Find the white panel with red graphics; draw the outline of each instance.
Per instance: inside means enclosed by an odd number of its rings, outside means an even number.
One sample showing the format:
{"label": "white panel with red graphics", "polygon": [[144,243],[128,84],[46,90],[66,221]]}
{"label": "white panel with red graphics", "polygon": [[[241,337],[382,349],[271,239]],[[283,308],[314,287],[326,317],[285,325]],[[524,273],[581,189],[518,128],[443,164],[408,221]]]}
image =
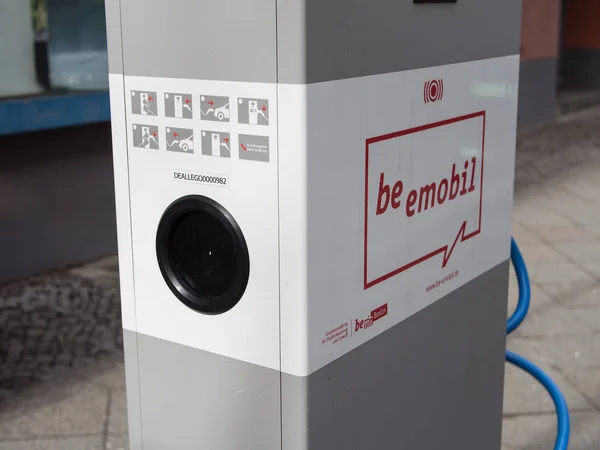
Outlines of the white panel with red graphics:
{"label": "white panel with red graphics", "polygon": [[302,376],[310,374],[443,297],[509,258],[516,130],[519,56],[512,56],[303,86],[279,85],[279,158],[282,371]]}

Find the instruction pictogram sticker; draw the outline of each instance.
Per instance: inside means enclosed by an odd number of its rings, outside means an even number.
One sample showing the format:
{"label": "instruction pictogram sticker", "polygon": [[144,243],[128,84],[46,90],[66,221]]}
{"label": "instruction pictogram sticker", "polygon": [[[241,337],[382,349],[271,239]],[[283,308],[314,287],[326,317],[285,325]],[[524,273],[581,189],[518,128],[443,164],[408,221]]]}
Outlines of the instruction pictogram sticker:
{"label": "instruction pictogram sticker", "polygon": [[201,119],[209,121],[226,122],[230,122],[230,110],[229,97],[204,95],[201,95],[200,99],[201,101]]}
{"label": "instruction pictogram sticker", "polygon": [[269,162],[270,153],[269,144],[269,137],[265,136],[246,135],[242,134],[239,137],[239,158],[243,160]]}
{"label": "instruction pictogram sticker", "polygon": [[269,103],[267,99],[238,98],[238,122],[241,124],[258,125],[262,125],[264,126],[269,125]]}
{"label": "instruction pictogram sticker", "polygon": [[[367,139],[365,161],[364,236],[364,288],[367,289],[429,261],[443,269],[464,244],[480,234],[484,183],[485,111],[482,111]],[[418,240],[411,239],[417,232],[422,237]]]}
{"label": "instruction pictogram sticker", "polygon": [[192,96],[191,94],[173,93],[165,93],[165,116],[168,117],[174,118],[193,119],[193,107]]}
{"label": "instruction pictogram sticker", "polygon": [[158,150],[159,148],[159,144],[158,127],[156,126],[137,124],[133,124],[133,143],[134,147]]}
{"label": "instruction pictogram sticker", "polygon": [[131,91],[131,106],[132,114],[135,114],[151,116],[157,116],[158,109],[157,108],[157,96],[156,92],[152,91]]}
{"label": "instruction pictogram sticker", "polygon": [[225,132],[202,130],[202,155],[227,158],[231,158],[231,144],[230,133]]}
{"label": "instruction pictogram sticker", "polygon": [[178,152],[193,154],[194,152],[194,134],[192,129],[168,127],[166,129],[166,140],[167,144],[166,147],[167,151]]}

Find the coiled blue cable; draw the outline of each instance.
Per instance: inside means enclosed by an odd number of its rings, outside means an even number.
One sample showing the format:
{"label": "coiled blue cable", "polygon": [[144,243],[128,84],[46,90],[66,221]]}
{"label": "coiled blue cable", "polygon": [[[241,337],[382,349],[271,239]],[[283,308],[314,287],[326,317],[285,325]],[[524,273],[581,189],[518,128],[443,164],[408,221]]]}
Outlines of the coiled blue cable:
{"label": "coiled blue cable", "polygon": [[517,306],[512,316],[508,319],[507,328],[507,335],[509,335],[521,325],[527,314],[530,306],[531,293],[529,276],[525,262],[514,238],[511,238],[511,260],[514,268],[518,283],[519,298]]}
{"label": "coiled blue cable", "polygon": [[[558,386],[550,377],[534,364],[521,356],[507,350],[506,353],[506,361],[526,371],[543,385],[550,395],[554,403],[556,409],[558,425],[557,430],[557,437],[555,443],[554,450],[567,450],[569,441],[570,431],[570,420],[568,406],[566,401]],[[530,286],[530,282],[525,262],[514,238],[511,238],[511,260],[517,277],[519,292],[519,298],[517,307],[512,316],[508,319],[507,328],[507,334],[512,333],[522,323],[526,316],[529,309],[531,293]]]}

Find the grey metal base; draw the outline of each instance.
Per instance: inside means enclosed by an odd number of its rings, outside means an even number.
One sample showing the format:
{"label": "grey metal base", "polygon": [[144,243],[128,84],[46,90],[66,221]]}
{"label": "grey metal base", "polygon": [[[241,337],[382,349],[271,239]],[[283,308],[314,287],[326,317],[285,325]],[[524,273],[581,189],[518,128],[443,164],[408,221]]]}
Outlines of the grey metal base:
{"label": "grey metal base", "polygon": [[308,377],[300,378],[128,331],[124,332],[131,445],[132,450],[155,450],[329,450],[335,448],[354,450],[500,450],[501,436],[508,267],[507,261],[422,311]]}
{"label": "grey metal base", "polygon": [[531,125],[552,119],[557,111],[556,101],[557,79],[557,58],[543,58],[530,60],[521,61],[520,67],[519,90],[518,117],[518,125],[521,127]]}

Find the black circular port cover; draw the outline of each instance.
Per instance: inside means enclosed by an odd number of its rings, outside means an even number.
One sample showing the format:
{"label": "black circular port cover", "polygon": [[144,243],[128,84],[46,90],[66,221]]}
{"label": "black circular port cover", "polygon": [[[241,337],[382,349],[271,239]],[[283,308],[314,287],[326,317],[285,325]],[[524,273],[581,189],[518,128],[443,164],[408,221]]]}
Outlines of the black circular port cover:
{"label": "black circular port cover", "polygon": [[158,225],[156,243],[157,257],[160,270],[169,288],[179,300],[192,309],[205,314],[221,314],[233,308],[243,296],[249,279],[250,264],[247,246],[243,233],[232,215],[221,205],[210,198],[199,195],[190,195],[176,200],[165,211]]}

